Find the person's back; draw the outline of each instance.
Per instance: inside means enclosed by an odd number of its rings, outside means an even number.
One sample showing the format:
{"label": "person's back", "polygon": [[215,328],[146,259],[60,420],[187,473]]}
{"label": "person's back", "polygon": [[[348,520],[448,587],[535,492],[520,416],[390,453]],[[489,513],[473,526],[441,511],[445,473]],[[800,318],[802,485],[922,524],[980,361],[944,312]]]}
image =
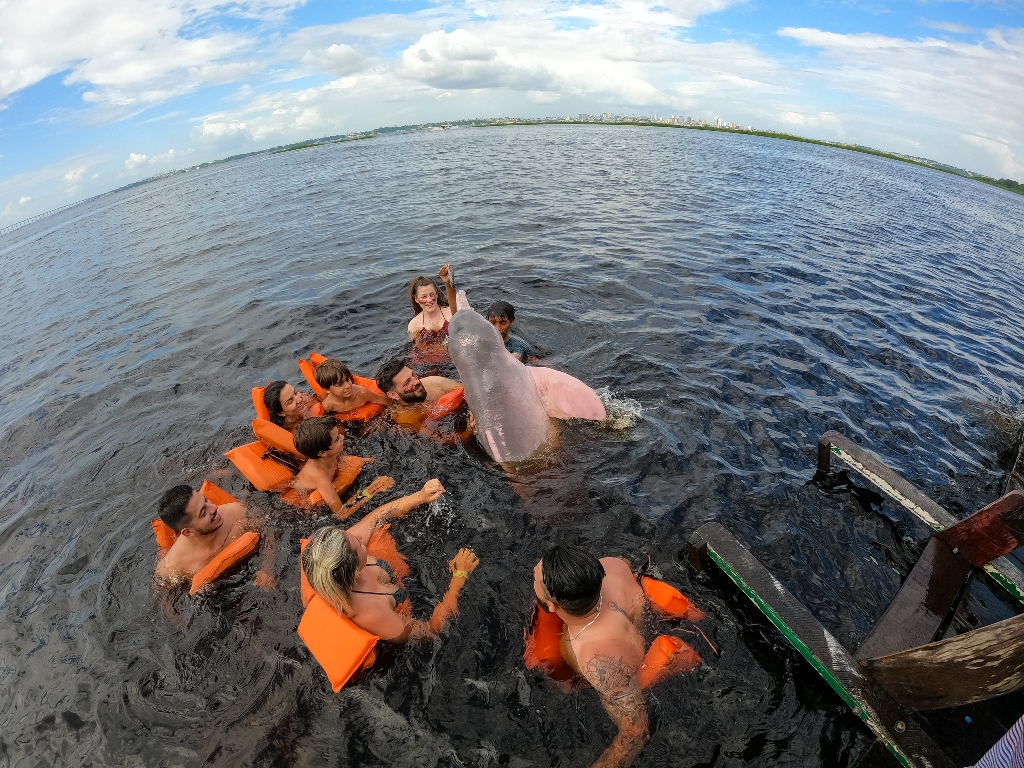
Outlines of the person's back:
{"label": "person's back", "polygon": [[568,547],[554,547],[534,569],[534,588],[536,596],[545,610],[555,613],[564,623],[561,644],[563,659],[593,686],[609,716],[618,727],[617,735],[595,764],[606,767],[631,765],[649,738],[647,711],[637,674],[644,658],[644,640],[638,629],[643,616],[644,596],[627,563],[618,558],[598,559],[582,550]]}

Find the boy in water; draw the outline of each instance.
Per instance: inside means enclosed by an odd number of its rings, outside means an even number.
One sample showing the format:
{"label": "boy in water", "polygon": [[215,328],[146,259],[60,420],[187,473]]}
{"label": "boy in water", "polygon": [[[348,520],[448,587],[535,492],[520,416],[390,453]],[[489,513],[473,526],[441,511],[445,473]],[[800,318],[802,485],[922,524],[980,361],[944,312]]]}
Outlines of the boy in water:
{"label": "boy in water", "polygon": [[316,489],[335,515],[342,519],[347,517],[370,496],[390,489],[394,484],[394,479],[384,476],[378,477],[369,485],[356,503],[343,512],[343,504],[333,483],[339,469],[344,447],[344,433],[333,416],[308,418],[295,430],[294,439],[296,449],[309,458],[294,479],[293,486],[299,493],[310,494]]}
{"label": "boy in water", "polygon": [[496,301],[488,308],[485,317],[500,332],[506,350],[522,362],[538,359],[531,355],[529,346],[519,338],[510,335],[510,331],[515,319],[515,309],[510,303],[503,301]]}
{"label": "boy in water", "polygon": [[390,399],[386,396],[373,391],[354,382],[351,372],[339,359],[328,359],[315,368],[314,375],[317,384],[327,392],[322,402],[326,413],[345,413],[356,409],[367,403],[390,405]]}

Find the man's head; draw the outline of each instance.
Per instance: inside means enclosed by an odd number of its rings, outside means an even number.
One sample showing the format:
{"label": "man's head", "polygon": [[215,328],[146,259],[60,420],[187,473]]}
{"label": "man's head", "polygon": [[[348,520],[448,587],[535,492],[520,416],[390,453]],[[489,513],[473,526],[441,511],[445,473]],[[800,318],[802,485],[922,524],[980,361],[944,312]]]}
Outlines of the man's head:
{"label": "man's head", "polygon": [[402,358],[394,358],[381,366],[376,375],[376,380],[380,389],[391,399],[410,404],[425,402],[427,396],[427,391],[420,381],[419,377],[411,370],[406,359]]}
{"label": "man's head", "polygon": [[496,301],[488,309],[485,316],[488,322],[495,326],[501,335],[503,339],[507,339],[508,334],[515,320],[515,309],[510,303],[503,301]]}
{"label": "man's head", "polygon": [[177,533],[185,535],[205,535],[218,529],[224,522],[217,510],[217,506],[187,485],[178,485],[165,492],[159,502],[158,509],[161,520]]}
{"label": "man's head", "polygon": [[333,387],[342,387],[347,383],[352,382],[352,374],[344,363],[336,359],[328,359],[314,369],[314,377],[318,385],[325,390],[329,390]]}
{"label": "man's head", "polygon": [[546,554],[534,569],[534,588],[537,598],[551,612],[556,606],[572,616],[581,617],[591,612],[599,602],[605,571],[598,558],[583,550],[573,547],[556,546]]}
{"label": "man's head", "polygon": [[308,458],[313,459],[321,458],[335,451],[339,453],[343,450],[344,440],[344,433],[342,427],[337,424],[335,417],[331,416],[308,418],[296,428],[294,435],[294,443],[297,450]]}

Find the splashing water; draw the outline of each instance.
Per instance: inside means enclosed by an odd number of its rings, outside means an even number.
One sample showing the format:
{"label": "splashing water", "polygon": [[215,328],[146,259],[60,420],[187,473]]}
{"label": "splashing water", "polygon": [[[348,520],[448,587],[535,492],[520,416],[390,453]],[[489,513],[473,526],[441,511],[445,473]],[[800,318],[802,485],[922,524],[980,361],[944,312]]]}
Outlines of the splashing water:
{"label": "splashing water", "polygon": [[595,391],[605,407],[607,415],[605,423],[609,428],[618,431],[625,431],[636,425],[642,417],[644,409],[638,400],[622,396],[615,396],[609,387],[603,387]]}

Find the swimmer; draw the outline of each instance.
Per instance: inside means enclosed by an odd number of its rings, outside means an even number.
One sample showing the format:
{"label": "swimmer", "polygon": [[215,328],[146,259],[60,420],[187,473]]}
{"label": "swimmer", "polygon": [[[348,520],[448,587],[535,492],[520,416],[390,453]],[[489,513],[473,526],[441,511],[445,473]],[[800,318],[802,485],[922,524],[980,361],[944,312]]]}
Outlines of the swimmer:
{"label": "swimmer", "polygon": [[564,623],[561,644],[562,656],[573,670],[584,677],[596,690],[604,708],[618,728],[617,736],[593,766],[631,766],[649,739],[648,715],[637,674],[645,656],[645,643],[640,631],[645,601],[643,592],[627,562],[620,558],[608,557],[599,559],[589,553],[573,547],[555,547],[547,553],[534,569],[534,591],[541,608],[558,616]]}
{"label": "swimmer", "polygon": [[446,287],[446,301],[441,302],[434,279],[423,276],[416,277],[409,283],[409,297],[414,316],[407,326],[407,334],[417,350],[440,352],[439,348],[448,346],[448,324],[452,317],[454,304],[454,289],[452,285],[453,269],[446,263],[439,272]]}
{"label": "swimmer", "polygon": [[419,432],[431,415],[431,408],[439,398],[461,387],[460,383],[444,377],[436,376],[419,377],[410,368],[409,361],[403,358],[395,358],[383,364],[377,372],[376,380],[379,387],[395,406],[394,417],[396,422],[414,431]]}
{"label": "swimmer", "polygon": [[322,402],[325,413],[345,413],[356,409],[367,403],[389,405],[392,401],[385,396],[355,383],[349,370],[340,360],[328,359],[314,369],[314,376],[318,385],[327,392]]}
{"label": "swimmer", "polygon": [[265,407],[269,410],[271,422],[292,432],[304,420],[313,416],[317,415],[318,404],[314,398],[298,391],[291,385],[284,381],[274,381],[266,386],[263,396]]}
{"label": "swimmer", "polygon": [[339,613],[349,617],[360,628],[389,642],[402,643],[415,639],[436,637],[448,618],[457,611],[457,596],[470,574],[479,564],[479,560],[471,550],[463,547],[447,565],[452,575],[446,594],[435,607],[429,621],[418,621],[396,611],[407,598],[404,588],[397,585],[386,563],[367,554],[365,545],[374,529],[391,520],[403,518],[415,507],[436,500],[445,492],[439,480],[434,479],[427,482],[420,491],[387,504],[371,513],[347,530],[341,527],[320,528],[309,540],[301,560],[303,570],[312,589]]}
{"label": "swimmer", "polygon": [[[191,579],[229,544],[247,531],[259,531],[260,522],[248,517],[245,506],[237,501],[217,506],[187,485],[178,485],[165,492],[158,505],[160,519],[179,535],[156,567],[154,584],[159,587],[171,587]],[[276,586],[276,580],[271,576],[276,545],[276,537],[267,537],[260,569],[256,574],[255,585],[266,592]]]}
{"label": "swimmer", "polygon": [[496,301],[488,309],[485,315],[487,321],[491,323],[500,333],[506,350],[522,362],[526,362],[539,359],[531,354],[529,345],[517,337],[510,335],[510,331],[515,321],[515,309],[510,303],[503,301]]}
{"label": "swimmer", "polygon": [[333,483],[344,451],[344,428],[338,424],[333,416],[307,418],[296,428],[294,440],[296,449],[308,458],[293,480],[293,488],[305,495],[317,489],[334,514],[341,519],[349,517],[373,495],[387,491],[395,484],[391,477],[377,477],[350,505],[344,506]]}

